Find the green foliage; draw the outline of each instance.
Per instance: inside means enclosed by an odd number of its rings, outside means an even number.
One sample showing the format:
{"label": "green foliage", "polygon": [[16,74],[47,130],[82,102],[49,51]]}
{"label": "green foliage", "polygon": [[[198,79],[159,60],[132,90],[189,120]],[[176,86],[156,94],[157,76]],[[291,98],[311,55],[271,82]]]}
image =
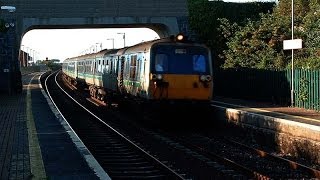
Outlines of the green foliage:
{"label": "green foliage", "polygon": [[47,67],[54,71],[57,70],[61,69],[62,68],[61,64],[52,62],[48,62],[47,66],[49,66]]}
{"label": "green foliage", "polygon": [[[227,40],[227,47],[223,52],[222,57],[226,60],[222,67],[227,68],[245,68],[272,69],[282,69],[291,68],[291,51],[289,50],[283,51],[283,40],[291,39],[292,28],[291,27],[291,0],[281,0],[278,6],[275,7],[272,14],[261,14],[259,20],[248,20],[244,26],[234,27],[230,26],[230,23],[226,23],[225,20],[221,24],[221,32]],[[295,67],[306,69],[320,69],[320,28],[320,5],[319,0],[295,0],[294,3],[294,39],[299,38],[303,39],[303,48],[299,50],[294,50],[294,63]],[[226,34],[230,34],[231,31],[233,34],[226,36]],[[235,29],[239,30],[234,32]]]}
{"label": "green foliage", "polygon": [[299,90],[297,91],[298,93],[297,97],[297,101],[299,101],[303,102],[307,101],[308,97],[308,86],[307,84],[309,83],[307,79],[305,78],[301,78],[299,84],[300,82]]}
{"label": "green foliage", "polygon": [[44,60],[39,63],[45,65],[50,69],[55,71],[56,70],[58,70],[62,68],[62,67],[61,63],[57,63],[59,62],[59,60],[53,59],[51,60]]}
{"label": "green foliage", "polygon": [[[271,10],[275,3],[226,3],[221,0],[214,1],[202,0],[188,0],[189,18],[189,22],[192,30],[196,32],[199,36],[199,40],[203,42],[213,49],[214,57],[215,61],[214,63],[215,67],[217,67],[224,63],[219,56],[227,47],[226,44],[226,39],[233,34],[236,29],[235,24],[244,24],[248,18],[255,19],[257,18],[259,13],[263,12],[267,12]],[[227,23],[220,20],[227,19],[230,23],[230,27],[235,28],[235,29],[225,29],[224,33],[223,35],[219,29],[221,23]]]}
{"label": "green foliage", "polygon": [[316,70],[320,69],[320,57],[310,56],[311,57],[296,59],[295,62],[294,66],[297,68],[304,69]]}
{"label": "green foliage", "polygon": [[[224,68],[246,68],[269,69],[283,69],[287,64],[288,59],[284,55],[282,44],[283,40],[289,37],[288,30],[289,29],[285,26],[289,24],[289,20],[285,18],[281,18],[281,21],[269,14],[260,14],[261,19],[259,21],[255,21],[249,20],[245,26],[237,28],[240,29],[234,33],[234,35],[228,38],[227,48],[224,52],[225,61]],[[228,29],[224,27],[223,29]],[[221,32],[224,34],[226,32]]]}

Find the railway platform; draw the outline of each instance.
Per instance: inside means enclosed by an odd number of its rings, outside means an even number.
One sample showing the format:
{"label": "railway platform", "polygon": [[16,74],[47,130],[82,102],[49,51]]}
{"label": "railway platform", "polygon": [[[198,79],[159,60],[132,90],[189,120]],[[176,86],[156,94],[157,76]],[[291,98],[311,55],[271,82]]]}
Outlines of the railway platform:
{"label": "railway platform", "polygon": [[219,97],[214,97],[216,98],[212,101],[215,103],[220,104],[227,107],[236,109],[241,110],[244,112],[253,113],[258,114],[264,116],[268,116],[276,118],[281,118],[297,122],[318,126],[320,126],[320,112],[318,112],[314,110],[309,110],[301,108],[286,106],[280,106],[275,104],[264,102],[251,101],[247,100],[233,98]]}
{"label": "railway platform", "polygon": [[240,130],[252,137],[250,141],[257,142],[267,146],[272,145],[273,148],[277,149],[277,153],[286,154],[306,159],[316,164],[320,164],[320,113],[312,110],[308,110],[301,108],[276,106],[270,103],[265,103],[236,99],[220,97],[216,97],[212,102],[214,114],[213,119],[223,124],[228,126],[229,129]]}
{"label": "railway platform", "polygon": [[20,94],[9,95],[5,94],[0,94],[0,180],[15,179],[21,180],[24,179],[110,179],[106,173],[99,165],[66,122],[60,119],[53,106],[48,100],[44,92],[40,87],[39,81],[40,73],[32,73],[23,76],[23,92]]}

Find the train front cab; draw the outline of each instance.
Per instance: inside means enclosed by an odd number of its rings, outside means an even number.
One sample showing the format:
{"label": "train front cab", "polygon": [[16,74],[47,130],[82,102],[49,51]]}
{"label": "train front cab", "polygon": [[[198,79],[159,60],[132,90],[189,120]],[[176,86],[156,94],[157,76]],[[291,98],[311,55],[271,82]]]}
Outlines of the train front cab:
{"label": "train front cab", "polygon": [[189,45],[177,44],[172,45],[168,44],[160,44],[154,46],[151,51],[150,93],[152,94],[152,98],[156,100],[166,100],[175,103],[192,103],[207,104],[211,102],[213,89],[211,56],[210,52],[206,47]]}

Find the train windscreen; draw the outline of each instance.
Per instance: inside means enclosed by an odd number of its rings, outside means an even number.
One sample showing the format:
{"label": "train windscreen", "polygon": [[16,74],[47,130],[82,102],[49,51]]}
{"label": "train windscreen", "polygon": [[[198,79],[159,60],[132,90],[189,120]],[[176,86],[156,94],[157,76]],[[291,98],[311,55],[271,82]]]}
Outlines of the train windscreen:
{"label": "train windscreen", "polygon": [[209,69],[208,53],[207,49],[202,47],[196,46],[187,46],[157,45],[152,50],[152,56],[151,61],[153,73],[154,72],[161,74],[163,73],[172,74],[207,74],[211,71]]}

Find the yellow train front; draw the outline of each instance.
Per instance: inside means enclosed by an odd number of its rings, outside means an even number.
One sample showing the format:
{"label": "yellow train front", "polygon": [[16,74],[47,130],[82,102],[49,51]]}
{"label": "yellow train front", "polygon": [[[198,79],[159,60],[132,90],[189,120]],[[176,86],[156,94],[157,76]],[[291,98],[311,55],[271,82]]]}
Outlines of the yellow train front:
{"label": "yellow train front", "polygon": [[[184,36],[179,35],[174,38],[170,38],[154,41],[129,48],[126,50],[124,59],[129,60],[124,65],[124,89],[129,93],[133,95],[148,100],[146,101],[152,103],[179,104],[209,104],[212,98],[213,93],[212,68],[211,51],[204,45],[195,43],[184,39]],[[132,72],[133,67],[138,71]],[[137,77],[135,81],[131,77]]]}

